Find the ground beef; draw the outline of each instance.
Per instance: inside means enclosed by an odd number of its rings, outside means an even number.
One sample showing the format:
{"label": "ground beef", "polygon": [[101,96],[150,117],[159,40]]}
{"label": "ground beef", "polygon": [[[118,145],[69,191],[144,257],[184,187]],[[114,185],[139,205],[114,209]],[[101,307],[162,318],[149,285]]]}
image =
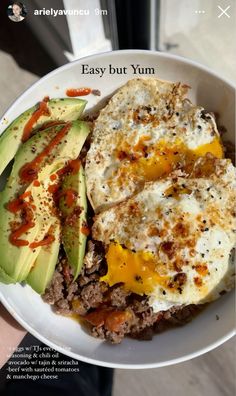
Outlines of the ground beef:
{"label": "ground beef", "polygon": [[127,298],[130,294],[123,289],[123,287],[118,285],[118,286],[113,287],[111,291],[110,292],[110,297],[111,305],[114,307],[121,308],[125,308],[127,305]]}
{"label": "ground beef", "polygon": [[81,292],[81,296],[83,303],[84,307],[88,310],[91,308],[95,308],[99,306],[103,301],[103,297],[108,288],[106,284],[103,282],[91,282],[83,288]]}
{"label": "ground beef", "polygon": [[[112,332],[103,328],[99,328],[93,327],[92,331],[92,335],[95,337],[105,339],[108,341],[109,341],[114,344],[117,344],[121,342],[125,336],[127,332],[126,329],[127,326],[124,326],[124,328],[120,329],[119,332]],[[102,338],[101,336],[102,334]]]}
{"label": "ground beef", "polygon": [[[143,305],[140,301],[138,305],[138,303],[136,299],[133,307],[136,319],[136,320],[132,325],[130,331],[130,336],[134,338],[143,339],[150,339],[151,332],[152,326],[153,328],[154,323],[162,318],[162,313],[154,313],[152,308],[148,305],[146,300],[147,299],[143,300]],[[135,306],[140,308],[135,310]],[[146,330],[147,332],[144,331]]]}
{"label": "ground beef", "polygon": [[154,333],[159,333],[167,329],[168,328],[175,326],[181,326],[187,323],[192,320],[197,313],[199,313],[203,306],[191,305],[187,305],[189,306],[177,307],[172,307],[168,310],[164,312],[163,313],[163,317],[158,321],[154,324],[153,329]]}
{"label": "ground beef", "polygon": [[69,315],[71,312],[70,305],[68,301],[64,298],[63,298],[59,300],[55,303],[55,312],[59,314],[65,315]]}
{"label": "ground beef", "polygon": [[83,287],[92,281],[95,281],[99,279],[99,274],[95,273],[93,274],[89,275],[91,276],[83,275],[79,276],[78,281],[77,281],[80,287]]}
{"label": "ground beef", "polygon": [[145,340],[152,340],[154,334],[153,327],[149,326],[138,332],[137,333],[133,332],[131,333],[131,337],[136,338],[134,339]]}
{"label": "ground beef", "polygon": [[71,303],[78,292],[78,284],[75,282],[73,282],[73,276],[67,262],[65,258],[59,258],[59,262],[54,273],[52,280],[49,286],[46,290],[44,295],[42,296],[44,301],[52,305],[55,311],[55,312],[66,315],[70,314],[72,309]]}
{"label": "ground beef", "polygon": [[[74,281],[72,271],[65,257],[60,256],[53,278],[43,297],[44,301],[52,305],[55,312],[65,315],[78,314],[82,316],[88,324],[92,335],[100,339],[107,340],[113,343],[119,343],[127,335],[133,338],[143,340],[150,340],[154,334],[162,331],[169,327],[174,326],[181,325],[191,320],[194,316],[199,311],[199,307],[192,305],[184,307],[172,307],[168,311],[155,313],[148,303],[148,297],[125,291],[122,284],[118,284],[110,287],[104,282],[99,281],[100,277],[106,273],[107,269],[104,257],[105,253],[101,244],[90,241],[87,247],[87,252],[84,265],[80,274],[76,281]],[[114,322],[116,327],[111,326]]]}
{"label": "ground beef", "polygon": [[52,280],[44,295],[43,296],[44,301],[52,305],[53,305],[59,300],[64,298],[63,289],[64,278],[61,272],[60,273],[61,267],[62,266],[58,266],[58,267],[54,273]]}
{"label": "ground beef", "polygon": [[74,298],[74,297],[78,290],[78,284],[75,282],[71,282],[73,283],[70,283],[67,289],[67,299],[68,301],[72,301]]}
{"label": "ground beef", "polygon": [[146,296],[145,298],[142,296],[132,293],[128,299],[128,302],[131,307],[135,313],[136,314],[140,314],[148,310],[150,307],[148,304],[148,299]]}

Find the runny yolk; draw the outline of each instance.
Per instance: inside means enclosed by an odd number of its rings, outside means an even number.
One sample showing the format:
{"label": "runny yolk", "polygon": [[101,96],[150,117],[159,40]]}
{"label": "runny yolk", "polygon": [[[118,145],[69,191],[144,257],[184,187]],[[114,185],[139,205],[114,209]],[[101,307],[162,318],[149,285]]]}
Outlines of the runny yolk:
{"label": "runny yolk", "polygon": [[211,142],[198,147],[197,149],[193,150],[193,153],[198,157],[203,156],[208,152],[212,154],[217,158],[223,158],[224,155],[223,150],[222,144],[221,144],[219,139],[217,138],[216,138]]}
{"label": "runny yolk", "polygon": [[[196,160],[200,157],[208,153],[210,153],[217,158],[223,158],[223,149],[221,144],[219,138],[215,138],[212,142],[200,146],[196,149],[192,150],[188,149],[183,143],[177,142],[172,146],[167,142],[163,140],[155,147],[148,147],[148,143],[147,143],[146,150],[141,144],[137,144],[134,148],[133,158],[127,162],[125,160],[121,165],[118,176],[122,183],[124,178],[126,179],[132,175],[136,175],[140,178],[146,181],[154,181],[164,176],[166,176],[174,170],[179,163],[181,168],[187,172],[191,171]],[[123,154],[124,159],[128,159],[125,156],[124,151],[120,150]],[[142,145],[146,143],[142,141]]]}
{"label": "runny yolk", "polygon": [[167,276],[160,276],[156,271],[156,262],[152,252],[143,252],[145,251],[135,252],[124,248],[119,244],[112,242],[109,246],[106,256],[108,271],[106,275],[100,278],[100,281],[106,282],[111,286],[120,282],[124,283],[124,288],[129,291],[142,295],[151,293],[157,285],[166,285]]}

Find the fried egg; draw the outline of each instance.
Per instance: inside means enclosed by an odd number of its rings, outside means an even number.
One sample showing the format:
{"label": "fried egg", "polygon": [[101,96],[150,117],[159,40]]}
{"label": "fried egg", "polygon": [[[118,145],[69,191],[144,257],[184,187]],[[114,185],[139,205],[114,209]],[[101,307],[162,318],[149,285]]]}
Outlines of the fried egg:
{"label": "fried egg", "polygon": [[207,165],[206,159],[198,162],[198,167],[201,171],[200,177],[196,177],[197,173],[197,167],[190,178],[175,172],[164,179],[146,183],[142,191],[123,202],[96,215],[92,229],[92,235],[94,239],[103,242],[106,252],[106,258],[108,269],[106,275],[100,278],[111,286],[118,283],[123,283],[123,287],[127,290],[141,295],[147,295],[151,306],[155,312],[175,306],[194,304],[200,304],[214,300],[224,292],[230,290],[234,284],[234,262],[232,258],[233,249],[236,243],[236,172],[230,160],[222,159],[216,159],[210,155]]}
{"label": "fried egg", "polygon": [[134,79],[127,82],[111,99],[108,104],[101,112],[94,125],[92,143],[87,155],[85,171],[88,197],[96,213],[106,208],[124,200],[143,188],[144,183],[158,180],[166,176],[176,169],[181,169],[188,173],[191,172],[195,160],[209,152],[217,158],[223,158],[223,149],[213,115],[205,113],[202,107],[195,106],[185,97],[189,87],[180,83],[173,83],[152,78],[150,79]]}

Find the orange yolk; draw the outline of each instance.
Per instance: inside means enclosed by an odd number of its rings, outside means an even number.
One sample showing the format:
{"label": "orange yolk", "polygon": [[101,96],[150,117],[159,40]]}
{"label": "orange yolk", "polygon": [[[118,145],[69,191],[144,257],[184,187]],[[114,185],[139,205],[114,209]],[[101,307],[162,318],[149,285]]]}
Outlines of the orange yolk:
{"label": "orange yolk", "polygon": [[160,276],[156,271],[156,261],[154,255],[150,252],[143,252],[145,251],[135,252],[124,248],[120,245],[116,243],[110,243],[106,256],[108,267],[108,271],[106,275],[100,278],[100,281],[106,282],[111,286],[121,282],[124,283],[124,288],[129,291],[142,295],[151,293],[157,285],[166,285],[167,276]]}
{"label": "orange yolk", "polygon": [[198,147],[197,149],[193,150],[193,153],[198,157],[203,156],[207,153],[211,153],[212,154],[217,158],[223,158],[224,154],[222,145],[219,139],[220,138],[216,138],[211,142],[206,144]]}
{"label": "orange yolk", "polygon": [[[148,139],[143,137],[139,143],[133,148],[135,159],[131,161],[123,161],[119,170],[119,178],[126,178],[132,175],[136,175],[140,178],[146,181],[153,181],[166,176],[175,169],[176,165],[179,164],[181,168],[188,172],[192,170],[195,161],[200,157],[208,153],[210,153],[217,158],[223,158],[223,149],[219,138],[215,138],[212,142],[198,147],[197,149],[191,150],[186,147],[183,143],[177,142],[172,146],[168,146],[168,142],[164,141],[160,141],[157,147],[150,146],[145,148],[145,144]],[[144,155],[152,152],[151,156]]]}

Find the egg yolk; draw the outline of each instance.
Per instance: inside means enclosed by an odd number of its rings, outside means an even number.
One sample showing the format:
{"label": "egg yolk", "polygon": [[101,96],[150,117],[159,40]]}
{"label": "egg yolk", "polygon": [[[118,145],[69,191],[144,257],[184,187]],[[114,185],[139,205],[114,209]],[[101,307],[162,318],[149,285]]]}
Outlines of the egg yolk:
{"label": "egg yolk", "polygon": [[129,161],[123,162],[119,170],[119,178],[121,179],[129,177],[132,175],[136,175],[140,178],[146,181],[153,181],[166,176],[174,170],[179,163],[181,168],[187,172],[191,172],[195,162],[198,158],[203,156],[209,152],[217,158],[223,158],[223,149],[220,141],[218,137],[211,142],[200,146],[196,149],[192,150],[188,149],[182,142],[176,142],[173,146],[168,146],[168,142],[164,141],[160,141],[156,147],[151,146],[149,147],[146,141],[148,140],[145,136],[130,150],[134,153],[125,156],[123,155],[123,159],[128,159]]}
{"label": "egg yolk", "polygon": [[106,275],[100,278],[100,281],[106,282],[111,286],[121,282],[124,283],[124,288],[129,291],[142,295],[151,293],[157,285],[166,285],[167,276],[160,276],[156,271],[156,261],[154,255],[150,252],[141,251],[139,252],[134,252],[128,249],[124,248],[119,244],[114,242],[110,244],[106,256],[108,271]]}
{"label": "egg yolk", "polygon": [[197,149],[193,150],[193,153],[198,157],[203,156],[208,153],[214,154],[213,155],[217,158],[223,158],[223,148],[219,138],[215,138],[213,141],[204,145],[199,146]]}

